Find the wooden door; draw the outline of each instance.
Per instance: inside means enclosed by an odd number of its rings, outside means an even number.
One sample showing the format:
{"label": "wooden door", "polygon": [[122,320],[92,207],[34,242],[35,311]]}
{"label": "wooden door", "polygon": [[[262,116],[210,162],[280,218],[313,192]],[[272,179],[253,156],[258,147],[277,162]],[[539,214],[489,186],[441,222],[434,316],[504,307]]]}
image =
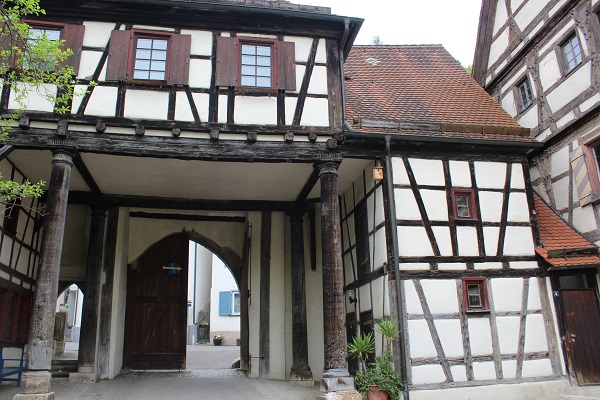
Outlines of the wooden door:
{"label": "wooden door", "polygon": [[124,367],[132,369],[182,369],[186,368],[187,298],[188,266],[188,237],[184,233],[167,237],[156,243],[134,262],[128,272],[124,354]]}
{"label": "wooden door", "polygon": [[578,381],[579,385],[589,385],[600,384],[600,342],[598,338],[600,330],[600,311],[595,289],[581,289],[577,290],[562,290],[560,294],[565,326],[565,340],[567,352],[570,362]]}

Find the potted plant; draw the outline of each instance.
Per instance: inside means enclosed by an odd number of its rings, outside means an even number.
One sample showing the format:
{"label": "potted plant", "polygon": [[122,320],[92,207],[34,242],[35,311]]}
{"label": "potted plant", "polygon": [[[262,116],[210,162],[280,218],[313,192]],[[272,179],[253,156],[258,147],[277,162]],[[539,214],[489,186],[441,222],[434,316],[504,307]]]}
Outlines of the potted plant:
{"label": "potted plant", "polygon": [[214,346],[222,346],[223,336],[218,334],[213,337],[213,342]]}
{"label": "potted plant", "polygon": [[384,319],[376,324],[376,327],[385,339],[385,347],[382,355],[376,358],[376,362],[367,366],[366,361],[369,354],[374,352],[375,344],[372,333],[357,335],[348,346],[348,352],[350,357],[359,359],[359,363],[360,369],[355,376],[354,380],[356,389],[362,394],[366,394],[367,400],[387,400],[389,396],[393,399],[397,398],[400,390],[402,386],[400,376],[393,368],[391,342],[399,335],[397,322],[388,319]]}

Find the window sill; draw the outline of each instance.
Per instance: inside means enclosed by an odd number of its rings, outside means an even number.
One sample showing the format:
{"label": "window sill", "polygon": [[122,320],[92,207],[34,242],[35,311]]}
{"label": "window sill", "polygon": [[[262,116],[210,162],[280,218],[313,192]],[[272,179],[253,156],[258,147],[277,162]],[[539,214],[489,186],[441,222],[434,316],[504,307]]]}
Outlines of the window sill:
{"label": "window sill", "polygon": [[478,310],[465,310],[465,313],[470,314],[489,314],[490,312],[490,310],[488,309],[482,309]]}
{"label": "window sill", "polygon": [[274,88],[266,88],[244,87],[235,87],[234,89],[236,93],[241,95],[248,94],[272,94],[276,95],[278,93],[278,89]]}
{"label": "window sill", "polygon": [[587,58],[584,58],[579,64],[572,69],[567,71],[565,68],[563,71],[563,77],[565,78],[575,73],[575,71],[579,70],[584,65],[588,62]]}
{"label": "window sill", "polygon": [[519,109],[517,114],[515,117],[515,119],[517,119],[521,117],[531,109],[536,103],[536,99],[534,98],[530,104],[527,107],[523,108],[519,106]]}
{"label": "window sill", "polygon": [[167,82],[168,81],[160,80],[151,80],[131,79],[127,79],[123,81],[125,82],[124,83],[132,85],[149,86],[173,86]]}

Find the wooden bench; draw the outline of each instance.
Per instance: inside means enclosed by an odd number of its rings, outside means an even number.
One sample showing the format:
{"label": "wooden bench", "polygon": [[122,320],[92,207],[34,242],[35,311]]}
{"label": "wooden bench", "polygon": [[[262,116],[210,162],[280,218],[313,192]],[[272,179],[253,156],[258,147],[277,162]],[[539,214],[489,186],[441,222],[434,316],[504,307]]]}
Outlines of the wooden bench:
{"label": "wooden bench", "polygon": [[[24,358],[4,358],[2,353],[4,349],[0,347],[0,382],[5,381],[11,381],[16,382],[18,388],[20,387],[24,363]],[[8,378],[14,375],[17,377]],[[9,365],[5,365],[6,362]]]}

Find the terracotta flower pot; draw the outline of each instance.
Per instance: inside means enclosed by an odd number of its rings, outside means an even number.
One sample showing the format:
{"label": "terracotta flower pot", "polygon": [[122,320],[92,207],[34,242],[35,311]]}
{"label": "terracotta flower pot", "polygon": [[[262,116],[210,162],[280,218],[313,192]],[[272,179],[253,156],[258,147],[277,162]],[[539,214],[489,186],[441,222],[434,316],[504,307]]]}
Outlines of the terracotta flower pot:
{"label": "terracotta flower pot", "polygon": [[377,390],[377,388],[373,388],[366,392],[367,396],[367,400],[388,400],[388,396],[389,397],[387,392]]}

